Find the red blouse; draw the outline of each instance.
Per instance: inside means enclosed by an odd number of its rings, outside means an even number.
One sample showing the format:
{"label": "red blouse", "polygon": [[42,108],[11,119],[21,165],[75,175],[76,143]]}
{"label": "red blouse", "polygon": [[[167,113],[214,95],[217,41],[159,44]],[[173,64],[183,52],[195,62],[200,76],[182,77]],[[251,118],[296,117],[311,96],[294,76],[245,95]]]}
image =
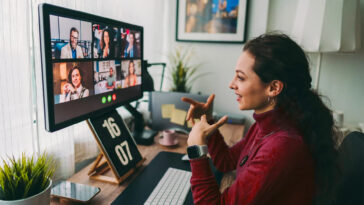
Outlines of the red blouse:
{"label": "red blouse", "polygon": [[[292,205],[290,204],[301,205],[312,204],[314,193],[314,168],[312,156],[298,131],[284,122],[278,122],[274,119],[279,119],[275,110],[260,114],[254,114],[253,116],[256,121],[249,130],[246,136],[234,146],[229,148],[218,131],[211,136],[208,143],[209,152],[217,169],[223,172],[231,171],[236,169],[236,179],[234,183],[221,194],[218,185],[210,168],[207,158],[190,160],[192,175],[190,182],[194,201],[195,204],[236,204],[243,205],[252,204],[261,205],[265,204],[274,205]],[[242,162],[247,155],[250,155],[244,164]]]}

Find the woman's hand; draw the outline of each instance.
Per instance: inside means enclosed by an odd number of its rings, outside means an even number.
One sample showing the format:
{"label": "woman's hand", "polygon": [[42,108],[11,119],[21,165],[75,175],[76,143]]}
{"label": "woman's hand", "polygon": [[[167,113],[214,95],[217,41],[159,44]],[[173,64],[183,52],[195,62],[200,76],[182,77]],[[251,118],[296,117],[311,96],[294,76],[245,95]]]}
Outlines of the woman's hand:
{"label": "woman's hand", "polygon": [[73,93],[75,89],[73,87],[70,83],[66,83],[63,87],[63,91],[65,95],[66,94],[70,92],[72,93],[72,91]]}
{"label": "woman's hand", "polygon": [[200,122],[195,123],[189,135],[187,142],[188,146],[199,145],[206,145],[208,140],[207,139],[213,132],[221,126],[226,123],[227,119],[227,116],[222,117],[219,121],[212,125],[208,124],[206,117],[206,115],[202,115],[201,118]]}
{"label": "woman's hand", "polygon": [[202,115],[206,115],[207,122],[208,120],[209,122],[212,118],[212,112],[213,108],[212,104],[215,96],[214,94],[211,94],[207,100],[207,102],[206,103],[202,102],[197,102],[190,98],[182,97],[181,100],[190,104],[190,107],[188,111],[186,121],[192,120],[193,125],[195,123],[194,119],[196,118],[200,119]]}

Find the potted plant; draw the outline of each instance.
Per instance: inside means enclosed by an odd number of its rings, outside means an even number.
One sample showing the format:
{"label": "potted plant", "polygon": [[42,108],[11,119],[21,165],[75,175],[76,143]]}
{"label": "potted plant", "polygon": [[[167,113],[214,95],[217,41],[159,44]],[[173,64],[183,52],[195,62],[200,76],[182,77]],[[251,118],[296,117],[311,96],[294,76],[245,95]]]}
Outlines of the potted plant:
{"label": "potted plant", "polygon": [[22,155],[17,161],[14,157],[9,157],[7,161],[3,159],[3,164],[0,168],[0,205],[6,204],[11,205],[29,205],[33,204],[40,205],[50,204],[50,193],[52,182],[51,178],[55,170],[55,162],[44,153],[36,157],[26,157],[24,152]]}
{"label": "potted plant", "polygon": [[173,52],[169,54],[169,61],[170,75],[171,73],[170,79],[172,82],[172,86],[171,91],[180,92],[190,92],[190,91],[195,80],[203,74],[199,74],[196,72],[201,65],[202,64],[192,64],[191,62],[193,55],[194,57],[194,52],[189,48],[186,49],[181,47],[177,47]]}

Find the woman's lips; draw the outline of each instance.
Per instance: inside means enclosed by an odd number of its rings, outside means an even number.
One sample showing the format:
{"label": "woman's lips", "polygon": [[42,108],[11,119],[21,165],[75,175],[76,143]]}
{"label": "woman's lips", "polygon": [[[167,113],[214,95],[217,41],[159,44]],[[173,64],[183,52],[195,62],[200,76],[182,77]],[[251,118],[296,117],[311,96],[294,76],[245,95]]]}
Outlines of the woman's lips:
{"label": "woman's lips", "polygon": [[240,102],[242,97],[240,95],[236,94],[237,96],[237,101]]}

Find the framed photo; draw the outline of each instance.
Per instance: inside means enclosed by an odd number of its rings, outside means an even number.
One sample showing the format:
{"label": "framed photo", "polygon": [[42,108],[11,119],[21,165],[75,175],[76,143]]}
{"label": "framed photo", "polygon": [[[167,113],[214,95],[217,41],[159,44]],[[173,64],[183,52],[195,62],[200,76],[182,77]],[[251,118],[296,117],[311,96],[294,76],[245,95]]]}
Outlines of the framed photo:
{"label": "framed photo", "polygon": [[176,34],[176,41],[197,42],[231,43],[244,43],[246,34],[248,0],[177,0]]}

